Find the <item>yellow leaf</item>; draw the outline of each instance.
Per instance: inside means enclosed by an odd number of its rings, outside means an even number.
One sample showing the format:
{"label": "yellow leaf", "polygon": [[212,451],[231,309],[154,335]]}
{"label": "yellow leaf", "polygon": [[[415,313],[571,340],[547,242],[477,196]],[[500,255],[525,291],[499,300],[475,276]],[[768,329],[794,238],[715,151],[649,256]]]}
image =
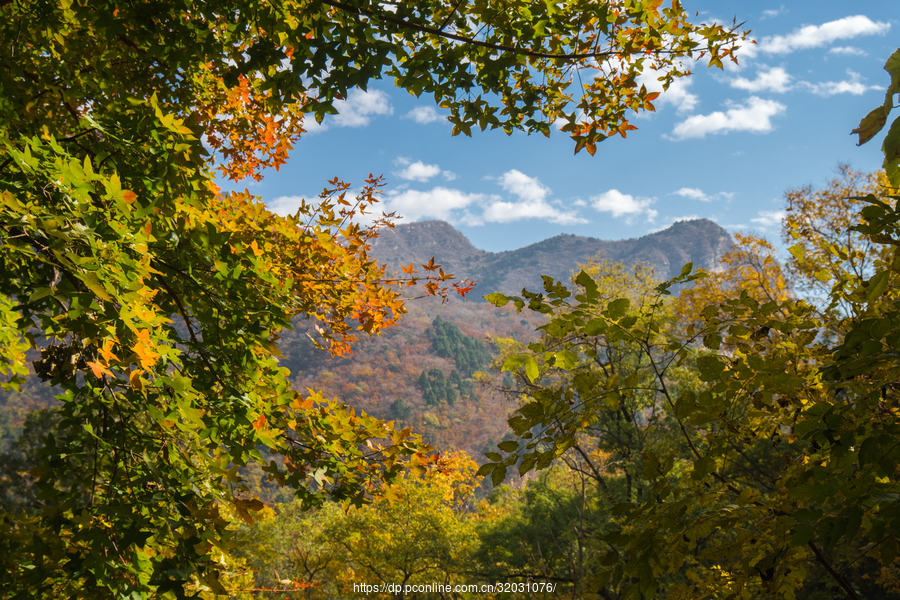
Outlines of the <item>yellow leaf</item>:
{"label": "yellow leaf", "polygon": [[102,285],[95,272],[88,272],[81,278],[87,288],[98,297],[105,301],[109,301],[112,299]]}
{"label": "yellow leaf", "polygon": [[135,354],[137,354],[140,364],[143,369],[150,369],[155,363],[160,354],[155,351],[155,345],[150,339],[150,330],[137,330],[138,341],[133,347]]}
{"label": "yellow leaf", "polygon": [[129,382],[132,388],[138,391],[142,391],[143,386],[140,376],[144,371],[138,370],[133,370],[129,375]]}

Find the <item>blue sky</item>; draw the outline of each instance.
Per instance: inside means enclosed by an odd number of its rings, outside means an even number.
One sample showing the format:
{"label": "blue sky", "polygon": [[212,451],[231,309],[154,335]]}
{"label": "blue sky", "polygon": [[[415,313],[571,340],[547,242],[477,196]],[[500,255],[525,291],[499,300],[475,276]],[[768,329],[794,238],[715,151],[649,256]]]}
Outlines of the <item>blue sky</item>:
{"label": "blue sky", "polygon": [[403,222],[443,218],[459,229],[479,248],[495,251],[517,248],[564,232],[607,239],[637,238],[685,218],[707,217],[731,231],[750,231],[777,239],[785,190],[825,182],[841,161],[865,171],[879,168],[881,136],[861,148],[849,133],[869,110],[882,102],[888,79],[881,66],[900,43],[896,0],[841,2],[794,1],[789,3],[684,0],[684,7],[707,21],[744,21],[758,44],[739,51],[740,65],[720,70],[697,64],[693,75],[678,82],[656,102],[657,112],[633,119],[639,130],[602,142],[593,158],[585,152],[573,155],[574,142],[558,131],[549,137],[486,131],[455,137],[430,98],[416,99],[386,81],[373,82],[367,93],[356,91],[318,127],[310,126],[297,145],[288,164],[251,187],[276,212],[293,212],[301,197],[313,198],[333,176],[359,186],[370,172],[386,176],[384,208],[399,212]]}

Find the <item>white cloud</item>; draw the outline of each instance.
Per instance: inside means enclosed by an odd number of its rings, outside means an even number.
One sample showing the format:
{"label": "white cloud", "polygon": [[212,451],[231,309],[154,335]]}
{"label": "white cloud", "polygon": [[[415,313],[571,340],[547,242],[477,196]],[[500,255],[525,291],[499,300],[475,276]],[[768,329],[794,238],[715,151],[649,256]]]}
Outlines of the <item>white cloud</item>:
{"label": "white cloud", "polygon": [[793,89],[802,89],[823,96],[829,96],[846,93],[860,95],[871,89],[879,89],[879,86],[868,86],[862,83],[860,74],[848,69],[849,80],[834,82],[812,83],[805,81],[792,82],[792,78],[783,68],[777,67],[758,72],[757,78],[751,81],[745,78],[739,77],[730,81],[731,87],[742,89],[752,92],[758,92],[765,91],[779,93],[783,93]]}
{"label": "white cloud", "polygon": [[761,20],[767,18],[772,18],[784,13],[788,11],[783,4],[777,9],[772,9],[764,10]]}
{"label": "white cloud", "polygon": [[311,112],[304,116],[304,118],[302,126],[306,135],[310,135],[322,132],[328,129],[326,122],[329,116],[330,115],[326,115],[321,124],[316,121],[314,116]]}
{"label": "white cloud", "polygon": [[482,218],[487,222],[507,222],[530,218],[541,218],[560,224],[586,223],[576,212],[561,210],[546,202],[552,191],[537,179],[529,176],[513,168],[496,179],[499,185],[506,191],[518,197],[518,202],[495,201],[485,208]]}
{"label": "white cloud", "polygon": [[768,227],[780,224],[786,215],[786,211],[759,211],[758,213],[759,217],[751,219],[751,221],[760,225],[763,227]]}
{"label": "white cloud", "polygon": [[532,202],[543,202],[546,197],[551,193],[551,190],[540,182],[537,178],[532,178],[514,168],[502,175],[499,179],[499,183],[503,189],[518,196],[521,200]]}
{"label": "white cloud", "polygon": [[710,197],[701,190],[696,188],[690,188],[684,187],[673,193],[682,197],[708,202],[713,199]]}
{"label": "white cloud", "polygon": [[649,207],[656,199],[641,197],[635,197],[631,195],[621,193],[616,189],[612,189],[608,191],[590,198],[593,207],[600,212],[610,212],[614,218],[624,216],[634,217],[642,214],[646,215],[646,221],[652,221],[659,212]]}
{"label": "white cloud", "polygon": [[774,129],[770,118],[784,112],[786,108],[783,104],[770,100],[765,100],[752,95],[745,104],[732,105],[726,112],[717,111],[707,115],[696,115],[688,118],[676,126],[673,131],[674,137],[680,139],[704,137],[708,134],[717,134],[732,131],[748,131],[758,133],[766,133]]}
{"label": "white cloud", "polygon": [[[723,198],[730,200],[735,194],[731,192],[720,192],[711,195],[704,192],[698,188],[692,188],[684,187],[672,193],[672,194],[687,198],[704,202],[710,202],[719,198]],[[686,220],[693,217],[683,217],[675,220]]]}
{"label": "white cloud", "polygon": [[447,182],[448,181],[452,181],[456,179],[457,175],[453,172],[448,170],[445,170],[441,172],[441,174]]}
{"label": "white cloud", "polygon": [[[462,222],[471,225],[479,225],[489,222],[504,223],[527,219],[541,219],[560,224],[587,223],[576,212],[557,207],[549,199],[551,190],[538,180],[516,170],[511,170],[494,179],[506,191],[518,199],[512,200],[493,194],[473,194],[450,188],[436,187],[429,191],[405,189],[388,191],[384,206],[384,211],[395,211],[403,217],[412,221],[431,218],[446,220],[452,223]],[[440,173],[446,178],[456,176],[448,171],[440,172],[435,165],[423,165],[423,167],[436,167],[428,171],[431,177]],[[408,159],[399,158],[397,162],[407,165],[407,171],[422,162],[410,163]]]}
{"label": "white cloud", "polygon": [[389,96],[384,92],[379,90],[365,91],[355,89],[350,91],[347,99],[335,102],[335,108],[340,112],[331,119],[337,127],[358,127],[368,125],[372,116],[381,116],[393,114],[393,109],[391,105]]}
{"label": "white cloud", "polygon": [[693,81],[692,77],[675,79],[664,92],[662,83],[657,79],[664,73],[650,69],[637,76],[637,84],[645,86],[649,92],[657,92],[661,94],[654,103],[658,108],[667,104],[674,106],[679,113],[690,112],[696,107],[699,101],[698,97],[688,90]]}
{"label": "white cloud", "polygon": [[861,95],[871,89],[875,90],[880,89],[879,86],[867,86],[860,81],[861,77],[858,73],[848,70],[849,80],[834,82],[826,82],[813,84],[808,82],[801,82],[802,86],[816,94],[823,96],[830,96],[845,93],[855,95]]}
{"label": "white cloud", "polygon": [[828,50],[829,54],[843,55],[854,56],[861,56],[859,57],[867,56],[867,53],[859,48],[851,46],[837,46]]}
{"label": "white cloud", "polygon": [[413,119],[416,123],[423,124],[428,124],[444,120],[447,118],[443,115],[439,114],[433,106],[423,106],[421,107],[416,107],[407,113],[404,118]]}
{"label": "white cloud", "polygon": [[775,67],[758,73],[755,79],[751,80],[741,77],[731,80],[729,83],[732,87],[745,90],[752,92],[768,91],[772,92],[783,93],[791,89],[791,82],[792,78],[782,67]]}
{"label": "white cloud", "polygon": [[338,113],[333,115],[325,115],[322,124],[317,123],[311,114],[304,121],[304,128],[308,135],[328,130],[330,126],[345,127],[361,127],[369,125],[372,116],[392,115],[393,111],[388,94],[379,90],[363,91],[358,89],[354,89],[349,92],[347,99],[334,101],[334,106]]}
{"label": "white cloud", "polygon": [[569,224],[586,223],[587,221],[580,217],[576,213],[563,211],[543,202],[524,201],[516,202],[496,201],[486,207],[481,217],[486,222],[509,222],[532,218],[544,219],[557,224]]}
{"label": "white cloud", "polygon": [[474,220],[469,209],[477,205],[500,200],[497,195],[473,194],[467,193],[459,190],[442,187],[436,187],[429,191],[407,190],[400,192],[388,192],[384,205],[385,212],[395,211],[401,216],[411,221],[430,218],[456,222],[460,220],[470,222]]}
{"label": "white cloud", "polygon": [[759,51],[774,54],[784,54],[798,50],[822,47],[838,40],[847,39],[868,35],[885,35],[890,29],[891,25],[886,22],[875,22],[863,15],[855,15],[818,25],[808,25],[795,30],[787,35],[770,36],[763,39],[759,44]]}
{"label": "white cloud", "polygon": [[298,195],[292,195],[290,196],[281,196],[266,202],[266,205],[269,210],[281,216],[287,216],[296,214],[304,198],[309,202],[309,200],[317,198],[317,195],[302,196]]}
{"label": "white cloud", "polygon": [[437,165],[424,164],[421,160],[411,163],[404,159],[398,159],[398,163],[401,161],[407,165],[404,169],[395,173],[396,175],[405,180],[425,182],[437,175],[441,173],[441,168]]}

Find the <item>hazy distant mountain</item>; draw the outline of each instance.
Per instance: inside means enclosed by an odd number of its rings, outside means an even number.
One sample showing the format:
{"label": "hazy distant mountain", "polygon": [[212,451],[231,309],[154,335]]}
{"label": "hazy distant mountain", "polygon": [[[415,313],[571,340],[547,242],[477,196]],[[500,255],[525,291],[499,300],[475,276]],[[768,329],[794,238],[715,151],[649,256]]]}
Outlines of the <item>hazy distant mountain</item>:
{"label": "hazy distant mountain", "polygon": [[[380,418],[394,420],[423,434],[426,441],[442,449],[463,448],[480,461],[485,450],[492,450],[508,431],[506,418],[514,403],[486,387],[476,387],[461,365],[463,356],[441,351],[437,344],[435,317],[460,330],[455,343],[464,340],[484,340],[487,335],[531,341],[542,318],[528,310],[518,315],[512,306],[498,308],[483,302],[446,302],[422,298],[406,304],[409,311],[398,324],[375,337],[361,336],[351,356],[333,357],[315,349],[306,334],[312,326],[299,317],[293,330],[282,331],[278,346],[283,354],[280,365],[290,369],[295,390],[320,390],[326,398],[337,398]],[[685,262],[694,262],[696,267],[712,268],[733,243],[728,233],[707,219],[677,223],[665,230],[638,239],[610,241],[571,235],[560,235],[517,250],[495,253],[476,249],[463,234],[444,221],[430,221],[399,225],[382,233],[373,246],[373,256],[395,269],[412,262],[420,264],[432,257],[458,278],[471,277],[479,285],[469,298],[476,300],[495,290],[518,295],[522,288],[541,290],[541,273],[565,280],[578,264],[602,251],[608,258],[632,264],[638,259],[655,265],[661,279],[677,273]],[[49,388],[32,377],[22,393],[0,392],[0,453],[16,437],[29,410],[58,404]],[[443,399],[434,396],[434,382],[441,382],[446,394],[451,386],[457,392]],[[432,394],[426,397],[425,380],[432,386]]]}
{"label": "hazy distant mountain", "polygon": [[705,219],[678,222],[666,229],[637,239],[609,241],[588,237],[562,234],[516,250],[494,253],[478,249],[461,233],[445,221],[426,221],[398,225],[392,230],[384,230],[373,245],[371,255],[395,270],[412,262],[418,266],[432,258],[459,279],[468,277],[478,283],[476,298],[495,291],[513,294],[520,292],[523,287],[536,291],[541,288],[541,275],[549,275],[565,281],[579,263],[601,252],[609,259],[629,264],[640,261],[654,265],[661,280],[676,275],[685,263],[693,262],[695,268],[713,269],[720,259],[732,246],[731,236],[717,224]]}

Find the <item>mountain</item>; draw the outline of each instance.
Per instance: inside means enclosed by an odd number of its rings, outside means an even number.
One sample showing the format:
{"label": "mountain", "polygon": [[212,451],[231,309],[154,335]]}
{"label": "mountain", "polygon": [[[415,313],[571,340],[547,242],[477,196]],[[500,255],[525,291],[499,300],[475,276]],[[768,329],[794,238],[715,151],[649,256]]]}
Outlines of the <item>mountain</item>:
{"label": "mountain", "polygon": [[630,265],[641,262],[653,265],[660,279],[667,279],[678,274],[685,263],[694,262],[694,268],[715,269],[722,255],[729,251],[732,245],[731,236],[717,224],[705,219],[676,222],[667,229],[635,239],[608,241],[590,237],[562,234],[519,249],[496,253],[478,249],[461,233],[445,221],[425,221],[399,225],[381,232],[372,245],[371,256],[388,266],[388,270],[397,270],[402,266],[425,263],[433,256],[436,262],[459,279],[468,278],[478,283],[476,298],[497,291],[515,295],[523,289],[538,290],[542,287],[541,274],[566,282],[579,263],[600,253],[606,258]]}
{"label": "mountain", "polygon": [[[280,364],[291,371],[291,382],[296,390],[314,389],[375,416],[397,422],[398,426],[410,426],[440,450],[463,449],[479,460],[508,434],[507,415],[516,405],[516,399],[495,390],[504,379],[498,372],[486,378],[474,377],[475,370],[490,371],[488,356],[496,350],[491,340],[498,337],[526,343],[535,339],[542,317],[527,310],[518,315],[512,305],[501,308],[477,300],[491,291],[517,293],[523,288],[540,290],[542,273],[567,281],[571,270],[602,251],[607,258],[630,264],[640,261],[655,265],[660,279],[677,274],[684,263],[693,261],[696,268],[712,269],[732,244],[729,234],[708,220],[678,222],[669,228],[637,239],[613,241],[563,234],[513,251],[490,253],[474,247],[465,236],[444,221],[430,221],[406,224],[382,232],[372,247],[372,255],[392,268],[426,262],[432,257],[458,278],[471,277],[479,285],[467,301],[459,300],[443,303],[433,297],[410,301],[400,323],[373,337],[361,335],[350,356],[333,357],[316,349],[307,333],[314,334],[314,325],[297,317],[294,330],[283,330],[278,345],[283,355]],[[28,411],[57,404],[52,390],[33,377],[21,392],[0,392],[0,452],[4,451],[19,432]]]}

